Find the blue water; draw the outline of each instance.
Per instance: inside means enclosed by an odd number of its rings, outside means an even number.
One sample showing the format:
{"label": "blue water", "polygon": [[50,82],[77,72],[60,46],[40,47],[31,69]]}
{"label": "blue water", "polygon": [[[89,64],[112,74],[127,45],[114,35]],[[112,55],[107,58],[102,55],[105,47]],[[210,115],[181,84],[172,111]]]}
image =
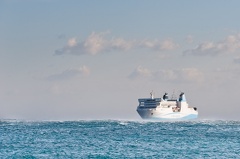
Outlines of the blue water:
{"label": "blue water", "polygon": [[15,121],[0,121],[0,158],[64,158],[129,158],[193,158],[240,158],[240,121],[200,121],[160,122],[130,121],[117,121],[108,120],[104,121],[77,121],[55,122],[37,122]]}

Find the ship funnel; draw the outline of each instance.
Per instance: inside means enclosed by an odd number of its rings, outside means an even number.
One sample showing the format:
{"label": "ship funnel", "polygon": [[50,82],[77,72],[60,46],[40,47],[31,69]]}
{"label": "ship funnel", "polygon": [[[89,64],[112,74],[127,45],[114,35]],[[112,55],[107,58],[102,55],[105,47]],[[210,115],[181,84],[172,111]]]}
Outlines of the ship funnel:
{"label": "ship funnel", "polygon": [[163,100],[168,100],[168,93],[165,93],[163,96]]}
{"label": "ship funnel", "polygon": [[179,101],[182,102],[186,102],[186,98],[184,93],[182,92],[179,96]]}

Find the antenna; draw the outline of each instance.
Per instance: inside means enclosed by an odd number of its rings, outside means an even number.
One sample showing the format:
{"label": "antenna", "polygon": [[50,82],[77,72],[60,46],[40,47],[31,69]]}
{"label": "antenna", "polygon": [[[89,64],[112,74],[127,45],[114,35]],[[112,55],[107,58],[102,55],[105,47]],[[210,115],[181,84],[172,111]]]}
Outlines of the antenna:
{"label": "antenna", "polygon": [[151,93],[150,91],[150,95],[152,96],[150,96],[152,100],[153,99],[154,99],[153,89]]}
{"label": "antenna", "polygon": [[175,91],[174,89],[172,95],[171,99],[176,99]]}

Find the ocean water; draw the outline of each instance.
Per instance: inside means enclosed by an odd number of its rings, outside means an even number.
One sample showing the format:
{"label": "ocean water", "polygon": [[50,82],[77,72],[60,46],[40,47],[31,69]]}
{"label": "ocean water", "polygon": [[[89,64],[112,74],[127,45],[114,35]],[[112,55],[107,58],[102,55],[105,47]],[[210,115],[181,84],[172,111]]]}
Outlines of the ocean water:
{"label": "ocean water", "polygon": [[0,159],[9,158],[49,158],[60,158],[64,159],[69,158],[153,158],[167,158],[171,159],[176,158],[191,158],[195,159],[200,158],[240,158],[240,121],[210,121],[206,120],[194,121],[164,122],[157,122],[113,120],[81,121],[65,121],[59,122],[53,121],[49,122],[11,121],[6,121],[2,120],[0,123]]}

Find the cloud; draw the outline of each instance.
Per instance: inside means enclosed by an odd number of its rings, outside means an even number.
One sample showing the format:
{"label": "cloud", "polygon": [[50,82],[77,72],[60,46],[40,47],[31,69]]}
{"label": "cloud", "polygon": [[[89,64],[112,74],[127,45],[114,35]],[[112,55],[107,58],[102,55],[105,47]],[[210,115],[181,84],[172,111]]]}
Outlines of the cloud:
{"label": "cloud", "polygon": [[193,41],[193,36],[192,35],[188,35],[185,40],[188,42],[186,43],[192,43]]}
{"label": "cloud", "polygon": [[76,38],[72,38],[68,40],[68,45],[69,47],[73,47],[76,46],[77,43]]}
{"label": "cloud", "polygon": [[151,71],[147,69],[142,67],[143,66],[138,66],[128,77],[131,79],[133,79],[141,77],[148,77],[152,76],[152,72]]}
{"label": "cloud", "polygon": [[203,73],[199,70],[195,68],[184,68],[182,69],[165,70],[161,70],[158,72],[156,73],[158,74],[157,77],[161,76],[164,81],[170,81],[174,82],[178,81],[183,82],[202,82],[204,78],[204,77]]}
{"label": "cloud", "polygon": [[143,78],[151,78],[154,80],[160,80],[164,82],[202,82],[204,79],[204,74],[199,70],[195,68],[191,68],[175,69],[160,70],[156,71],[151,71],[148,69],[139,66],[128,76],[130,79]]}
{"label": "cloud", "polygon": [[211,56],[215,56],[221,54],[226,54],[234,52],[239,49],[240,49],[240,34],[236,34],[238,35],[231,35],[227,36],[224,40],[217,42],[204,42],[198,45],[196,48],[187,50],[182,54],[186,55],[190,55],[203,56],[207,56],[207,55]]}
{"label": "cloud", "polygon": [[136,45],[140,47],[152,49],[157,51],[172,50],[176,49],[178,46],[178,44],[174,43],[171,39],[167,39],[163,41],[157,40],[158,39],[154,40],[144,40],[141,42],[135,42],[139,44]]}
{"label": "cloud", "polygon": [[176,49],[179,46],[170,39],[168,39],[161,41],[157,39],[153,40],[128,40],[121,38],[115,38],[113,37],[109,39],[106,35],[110,33],[97,33],[93,32],[84,40],[80,42],[77,42],[76,38],[72,38],[68,40],[67,45],[59,49],[55,50],[55,55],[71,54],[76,55],[89,54],[94,55],[105,52],[116,51],[125,51],[133,49],[144,48],[153,50],[158,51],[163,51]]}
{"label": "cloud", "polygon": [[79,68],[73,68],[64,70],[63,72],[51,75],[46,78],[49,80],[64,80],[73,78],[77,76],[88,76],[90,73],[90,69],[88,67],[84,66],[83,66]]}

